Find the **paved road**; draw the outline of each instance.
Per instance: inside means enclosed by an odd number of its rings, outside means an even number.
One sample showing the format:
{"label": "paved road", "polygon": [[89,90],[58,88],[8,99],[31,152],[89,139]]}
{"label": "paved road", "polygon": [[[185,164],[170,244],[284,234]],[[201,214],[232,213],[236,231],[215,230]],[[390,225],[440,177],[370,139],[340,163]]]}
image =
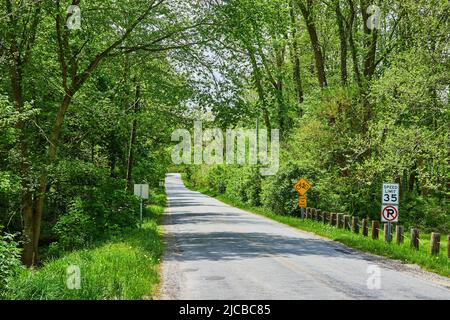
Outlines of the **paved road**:
{"label": "paved road", "polygon": [[[166,185],[169,203],[165,226],[167,234],[167,248],[163,266],[163,282],[160,292],[160,299],[450,299],[450,282],[448,278],[440,277],[406,266],[394,261],[360,253],[338,244],[230,206],[200,193],[191,191],[184,187],[178,174],[169,174],[166,178]],[[372,266],[379,267],[381,289],[368,289],[367,283],[376,285],[376,281],[370,281]]]}

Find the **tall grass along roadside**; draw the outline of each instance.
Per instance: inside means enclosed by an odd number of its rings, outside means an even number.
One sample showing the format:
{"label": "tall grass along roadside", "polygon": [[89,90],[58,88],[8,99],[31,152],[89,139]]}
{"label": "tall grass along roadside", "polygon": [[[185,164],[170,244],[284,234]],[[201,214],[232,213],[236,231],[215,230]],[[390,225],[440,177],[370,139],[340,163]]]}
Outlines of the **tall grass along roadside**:
{"label": "tall grass along roadside", "polygon": [[[81,299],[86,300],[119,299],[124,300],[151,299],[155,292],[160,279],[158,272],[158,268],[163,250],[160,224],[165,204],[165,195],[158,195],[156,201],[147,207],[145,219],[140,229],[128,230],[125,234],[118,236],[94,248],[74,251],[58,258],[47,261],[42,268],[35,270],[21,269],[18,275],[9,281],[9,287],[5,295],[5,299],[50,300],[56,299],[61,300]],[[74,288],[70,289],[67,283],[73,275],[67,270],[71,266],[79,267],[80,274],[80,284],[79,289]]]}

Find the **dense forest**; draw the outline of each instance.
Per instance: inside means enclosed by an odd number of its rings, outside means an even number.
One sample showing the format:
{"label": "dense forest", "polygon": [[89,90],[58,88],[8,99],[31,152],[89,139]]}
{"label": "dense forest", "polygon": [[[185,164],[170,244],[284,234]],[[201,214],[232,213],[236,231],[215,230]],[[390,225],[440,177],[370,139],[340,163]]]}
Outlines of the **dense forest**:
{"label": "dense forest", "polygon": [[[311,183],[309,206],[379,219],[381,185],[384,181],[400,183],[400,223],[446,233],[450,231],[449,203],[450,125],[449,95],[450,65],[449,55],[450,5],[447,0],[186,0],[118,1],[0,0],[0,254],[0,283],[20,258],[26,266],[40,266],[50,257],[63,255],[138,226],[137,201],[132,192],[133,183],[149,183],[154,199],[162,192],[160,183],[168,170],[183,170],[194,185],[209,187],[253,205],[266,207],[279,214],[299,214],[292,182],[304,175]],[[255,166],[219,165],[175,166],[171,163],[171,134],[177,127],[192,130],[194,120],[203,119],[205,127],[232,128],[254,128],[256,123],[268,130],[279,129],[281,142],[280,168],[275,176],[262,177]]]}
{"label": "dense forest", "polygon": [[211,108],[214,118],[214,125],[255,127],[257,117],[266,128],[280,128],[282,142],[281,167],[276,176],[262,178],[254,167],[207,166],[187,168],[188,177],[195,185],[212,188],[251,205],[262,205],[280,214],[298,214],[297,194],[292,185],[303,175],[313,184],[308,200],[311,207],[379,219],[381,184],[387,181],[400,183],[400,221],[404,224],[447,233],[450,229],[449,208],[449,96],[449,4],[445,1],[379,1],[374,8],[369,1],[307,1],[232,1],[217,13],[223,26],[220,31],[223,38],[218,45],[210,47],[216,58],[216,69],[228,75],[219,79],[220,94],[212,97]]}

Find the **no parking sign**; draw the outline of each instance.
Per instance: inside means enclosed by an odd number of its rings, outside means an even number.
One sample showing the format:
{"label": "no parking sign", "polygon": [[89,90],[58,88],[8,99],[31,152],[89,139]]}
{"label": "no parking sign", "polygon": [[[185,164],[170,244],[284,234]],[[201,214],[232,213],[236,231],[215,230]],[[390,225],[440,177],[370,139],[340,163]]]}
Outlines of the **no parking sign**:
{"label": "no parking sign", "polygon": [[381,213],[383,222],[397,222],[398,220],[398,208],[397,206],[387,205],[383,205],[382,207],[382,211]]}
{"label": "no parking sign", "polygon": [[399,184],[395,183],[384,183],[382,190],[382,196],[381,219],[382,222],[398,222],[399,212],[398,208],[399,200]]}

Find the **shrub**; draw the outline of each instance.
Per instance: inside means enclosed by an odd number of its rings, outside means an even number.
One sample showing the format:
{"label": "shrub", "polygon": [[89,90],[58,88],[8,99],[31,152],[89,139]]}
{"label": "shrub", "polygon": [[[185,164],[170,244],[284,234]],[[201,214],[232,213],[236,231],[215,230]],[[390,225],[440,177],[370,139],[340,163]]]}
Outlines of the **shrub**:
{"label": "shrub", "polygon": [[208,172],[207,180],[208,186],[209,189],[214,190],[220,193],[224,193],[226,189],[225,176],[226,171],[225,170],[224,166],[213,166]]}
{"label": "shrub", "polygon": [[[19,177],[12,172],[8,171],[0,171],[0,225],[4,225],[8,224],[8,230],[21,230],[21,216],[17,214],[14,214],[16,209],[20,208],[21,194],[21,181]],[[2,167],[2,163],[0,159],[0,167]]]}
{"label": "shrub", "polygon": [[256,167],[250,167],[245,170],[243,179],[242,188],[243,188],[242,192],[245,193],[245,198],[247,199],[247,203],[253,206],[259,206],[261,203],[261,183],[262,179],[259,173],[259,169]]}
{"label": "shrub", "polygon": [[[290,164],[280,169],[276,175],[267,179],[268,181],[264,184],[264,188],[262,191],[262,204],[267,208],[278,214],[296,214],[298,211],[298,193],[293,187],[294,183],[301,177],[305,177],[307,180],[312,181],[316,180],[315,178],[318,174],[317,170],[310,168],[302,168],[296,165]],[[310,191],[308,195],[308,207],[316,203],[317,203],[318,194]]]}
{"label": "shrub", "polygon": [[61,216],[59,218],[57,222],[53,228],[58,237],[58,246],[64,250],[72,250],[84,247],[88,245],[92,242],[95,230],[94,221],[85,210],[83,202],[80,198],[77,198],[72,201],[67,212]]}
{"label": "shrub", "polygon": [[138,210],[139,205],[139,201],[134,195],[130,194],[123,190],[114,190],[108,200],[108,209],[104,217],[105,224],[104,225],[104,232],[110,232],[113,230],[120,232],[122,230],[128,229],[136,227],[139,219]]}
{"label": "shrub", "polygon": [[4,294],[8,288],[8,284],[9,280],[13,277],[21,266],[20,255],[21,251],[18,243],[15,239],[14,235],[8,234],[6,233],[2,235],[1,232],[1,225],[0,227],[0,298]]}
{"label": "shrub", "polygon": [[[158,267],[163,250],[163,246],[158,228],[157,219],[150,219],[145,221],[141,228],[124,233],[116,239],[97,247],[72,252],[46,262],[41,268],[35,270],[23,268],[12,280],[7,295],[5,293],[5,299],[36,300],[63,300],[80,299],[85,300],[126,299],[142,299],[146,297],[151,298],[156,291],[159,280]],[[79,266],[81,274],[81,288],[77,290],[71,290],[66,286],[68,278],[67,268],[72,265]]]}

